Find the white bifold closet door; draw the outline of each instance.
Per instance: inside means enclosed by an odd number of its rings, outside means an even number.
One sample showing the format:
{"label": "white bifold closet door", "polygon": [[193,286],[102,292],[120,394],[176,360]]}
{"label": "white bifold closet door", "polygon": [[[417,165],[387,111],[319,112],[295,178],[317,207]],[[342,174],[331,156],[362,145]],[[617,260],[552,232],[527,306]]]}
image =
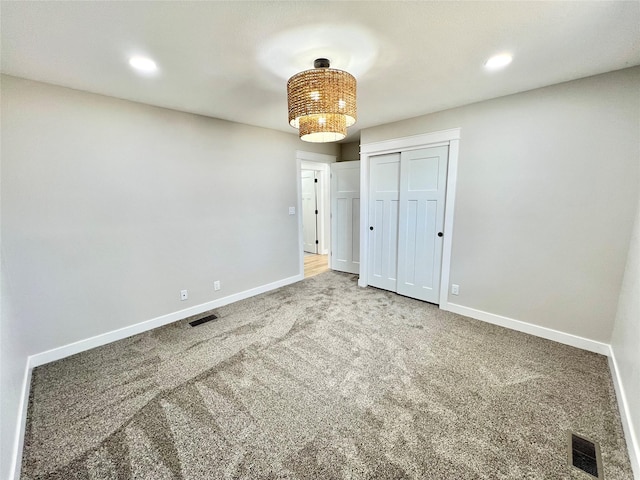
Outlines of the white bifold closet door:
{"label": "white bifold closet door", "polygon": [[370,265],[369,284],[374,286],[433,303],[439,303],[443,239],[444,212],[448,159],[448,146],[440,146],[372,157],[370,164]]}

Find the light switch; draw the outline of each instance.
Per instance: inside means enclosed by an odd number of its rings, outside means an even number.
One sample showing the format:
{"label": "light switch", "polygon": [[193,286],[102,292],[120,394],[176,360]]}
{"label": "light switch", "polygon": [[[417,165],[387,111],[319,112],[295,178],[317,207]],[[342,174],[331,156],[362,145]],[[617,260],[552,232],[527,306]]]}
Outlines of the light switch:
{"label": "light switch", "polygon": [[295,215],[295,208],[294,206],[290,206],[289,209],[289,215]]}

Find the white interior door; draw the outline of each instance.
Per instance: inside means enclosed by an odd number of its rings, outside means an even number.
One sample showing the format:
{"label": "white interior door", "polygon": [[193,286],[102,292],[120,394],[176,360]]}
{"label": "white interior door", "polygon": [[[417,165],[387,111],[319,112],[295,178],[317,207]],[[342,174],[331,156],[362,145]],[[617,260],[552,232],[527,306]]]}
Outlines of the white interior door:
{"label": "white interior door", "polygon": [[443,240],[444,210],[448,157],[448,146],[441,146],[410,151],[402,152],[400,163],[400,198],[399,207],[397,292],[410,297],[439,304],[440,282]]}
{"label": "white interior door", "polygon": [[359,270],[360,242],[360,161],[351,161],[331,164],[331,269],[358,274]]}
{"label": "white interior door", "polygon": [[396,291],[397,263],[398,213],[400,178],[400,153],[394,153],[371,157],[370,162],[369,222],[369,247],[368,284],[386,290]]}
{"label": "white interior door", "polygon": [[316,173],[312,170],[301,170],[302,212],[303,236],[303,248],[305,252],[313,253],[317,253],[317,207],[316,184]]}

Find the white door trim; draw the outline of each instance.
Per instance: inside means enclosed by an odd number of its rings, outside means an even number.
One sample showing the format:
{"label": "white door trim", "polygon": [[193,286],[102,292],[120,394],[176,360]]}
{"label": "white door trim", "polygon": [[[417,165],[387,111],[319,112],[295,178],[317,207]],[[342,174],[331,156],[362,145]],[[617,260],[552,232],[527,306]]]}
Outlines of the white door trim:
{"label": "white door trim", "polygon": [[[319,210],[322,212],[322,217],[319,222],[318,231],[319,246],[318,253],[325,254],[329,254],[330,244],[330,172],[329,163],[336,163],[337,157],[333,155],[322,154],[297,150],[296,155],[297,214],[298,226],[299,266],[299,274],[304,275],[303,227],[302,224],[302,198],[301,171],[303,168],[320,172],[320,187],[318,200],[320,204]],[[329,256],[329,268],[331,268],[331,260]]]}
{"label": "white door trim", "polygon": [[321,154],[320,153],[308,152],[300,150],[296,150],[296,158],[300,160],[304,160],[312,162],[321,163],[327,164],[336,162],[337,158],[335,155]]}
{"label": "white door trim", "polygon": [[435,132],[391,139],[361,145],[361,155],[365,152],[368,156],[389,153],[394,153],[403,150],[408,150],[436,146],[436,144],[449,145],[452,140],[459,140],[461,128],[455,128]]}
{"label": "white door trim", "polygon": [[[360,265],[360,272],[358,285],[365,288],[368,284],[368,236],[369,200],[368,196],[361,193],[369,191],[370,173],[369,162],[371,156],[442,145],[449,145],[449,161],[446,192],[442,268],[440,280],[440,308],[446,309],[448,296],[451,260],[453,230],[459,144],[461,129],[456,128],[418,135],[403,137],[365,144],[361,145],[360,153],[361,163],[361,186]],[[366,223],[363,219],[367,219]]]}

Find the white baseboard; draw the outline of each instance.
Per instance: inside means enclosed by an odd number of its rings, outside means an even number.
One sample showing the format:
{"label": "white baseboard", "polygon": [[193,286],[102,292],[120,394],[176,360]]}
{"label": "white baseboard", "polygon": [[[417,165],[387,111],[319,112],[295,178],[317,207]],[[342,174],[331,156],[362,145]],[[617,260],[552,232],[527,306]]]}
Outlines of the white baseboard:
{"label": "white baseboard", "polygon": [[28,357],[25,366],[22,385],[22,392],[17,415],[18,421],[15,435],[12,462],[9,480],[18,480],[20,476],[26,424],[26,420],[30,391],[31,379],[33,368],[30,362],[30,357]]}
{"label": "white baseboard", "polygon": [[82,340],[30,356],[31,366],[36,367],[57,360],[140,333],[198,314],[272,290],[304,279],[304,275],[300,274],[274,282],[188,308],[125,327]]}
{"label": "white baseboard", "polygon": [[608,356],[610,352],[609,345],[604,343],[544,327],[487,312],[460,305],[446,302],[439,305],[441,309],[514,330],[526,333],[582,349]]}
{"label": "white baseboard", "polygon": [[16,480],[20,478],[20,472],[31,380],[32,368],[54,361],[143,332],[198,314],[254,296],[303,280],[303,273],[287,278],[195,306],[125,327],[36,354],[29,356],[26,363],[25,372],[22,388],[21,404],[18,414],[18,423],[14,448],[13,463],[11,470],[13,474],[9,480]]}
{"label": "white baseboard", "polygon": [[619,375],[619,371],[614,351],[610,348],[608,359],[609,365],[614,386],[620,415],[627,447],[635,480],[640,480],[640,444],[636,435],[633,425],[629,416],[630,412],[622,380]]}
{"label": "white baseboard", "polygon": [[[53,361],[149,330],[241,300],[303,280],[303,273],[284,279],[185,309],[86,339],[30,356],[26,363],[16,436],[12,470],[14,476],[8,480],[16,480],[20,478],[20,470],[32,371],[34,367]],[[624,430],[635,478],[640,479],[640,449],[628,415],[628,408],[622,384],[620,380],[614,355],[608,344],[603,343],[479,310],[451,303],[440,304],[441,309],[490,323],[608,356]]]}
{"label": "white baseboard", "polygon": [[630,412],[622,381],[619,376],[617,364],[614,352],[609,344],[596,341],[502,316],[452,303],[440,304],[441,309],[467,316],[479,320],[537,336],[575,347],[607,356],[613,381],[626,443],[635,480],[640,480],[640,445],[629,416]]}

